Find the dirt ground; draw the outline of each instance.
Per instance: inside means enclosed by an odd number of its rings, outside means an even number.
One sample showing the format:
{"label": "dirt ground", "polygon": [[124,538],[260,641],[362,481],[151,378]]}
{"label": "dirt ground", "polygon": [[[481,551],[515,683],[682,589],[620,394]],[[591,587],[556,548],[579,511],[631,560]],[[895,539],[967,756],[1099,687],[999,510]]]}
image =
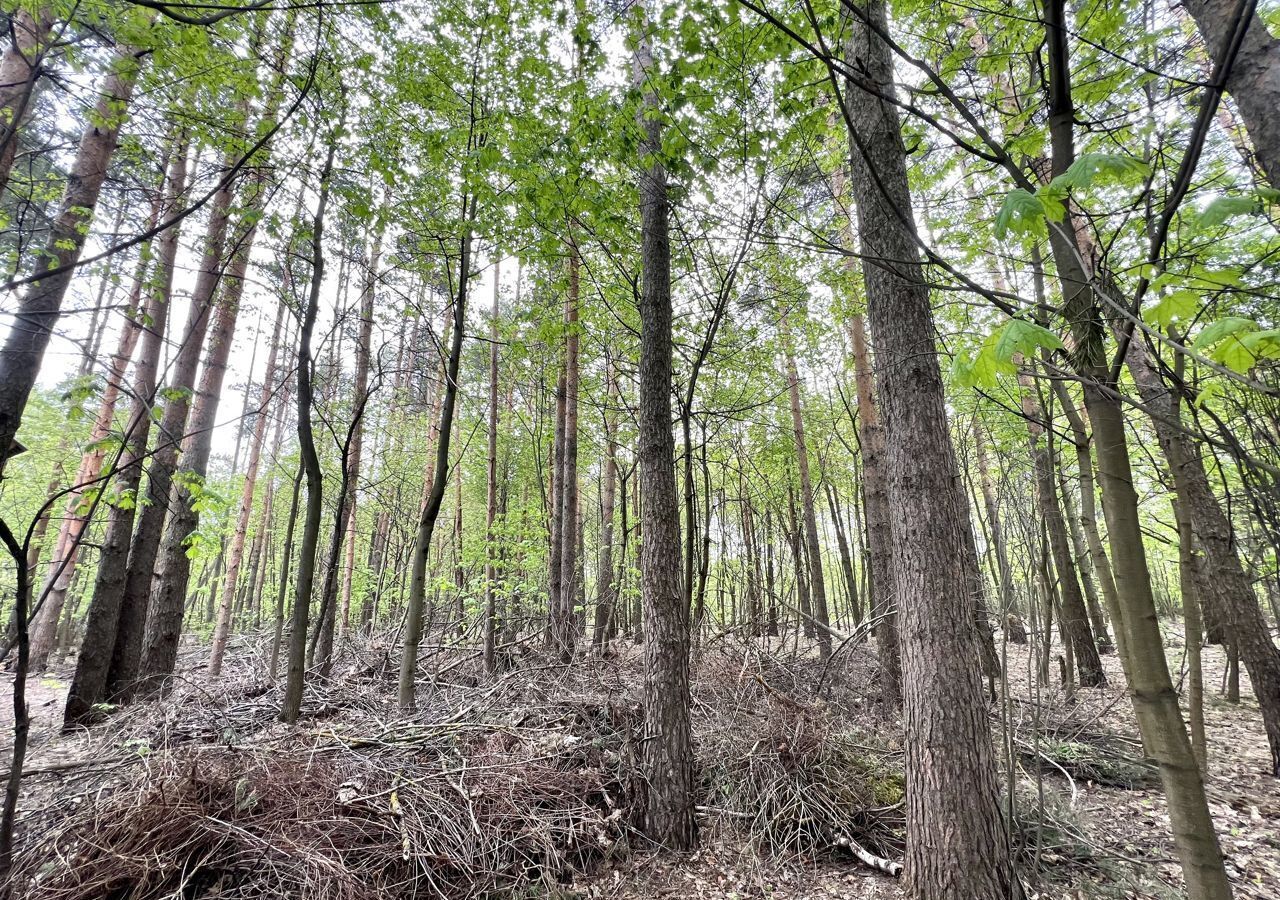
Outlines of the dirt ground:
{"label": "dirt ground", "polygon": [[[279,739],[290,730],[272,720],[271,698],[242,664],[218,687],[201,687],[199,650],[186,653],[185,699],[142,704],[120,713],[105,725],[64,734],[58,728],[68,672],[33,678],[27,691],[33,729],[19,822],[37,822],[50,810],[84,798],[86,803],[133,769],[159,747],[221,742],[234,749]],[[656,853],[640,848],[600,861],[570,883],[535,889],[517,896],[604,898],[776,898],[780,900],[847,898],[869,899],[902,897],[897,881],[832,852],[777,859],[745,842],[732,820],[704,821],[702,849],[688,856]],[[1034,783],[1053,819],[1070,822],[1089,857],[1085,865],[1072,865],[1049,836],[1023,870],[1036,898],[1124,898],[1166,900],[1182,896],[1165,805],[1157,783],[1130,790],[1063,775],[1047,765],[1036,774],[1024,761],[1022,778]],[[1206,724],[1209,749],[1208,794],[1237,898],[1271,900],[1280,896],[1280,785],[1267,774],[1269,755],[1258,712],[1243,672],[1241,704],[1223,702],[1218,691],[1225,660],[1219,647],[1205,650]],[[999,737],[1011,728],[1016,746],[1035,747],[1055,741],[1046,722],[1067,720],[1090,732],[1106,732],[1139,756],[1136,729],[1115,655],[1104,657],[1111,686],[1077,690],[1073,699],[1054,689],[1037,695],[1029,688],[1030,659],[1025,648],[1009,645],[1009,700],[993,706],[993,726]],[[391,677],[364,690],[355,725],[340,701],[319,699],[300,729],[318,740],[343,728],[368,729],[374,720],[395,731]],[[832,717],[879,730],[892,747],[896,725],[875,712],[868,666],[853,665],[830,680],[848,683],[844,693],[817,703]],[[586,679],[612,703],[638,702],[635,648],[624,648],[616,662],[594,670]],[[730,652],[727,663],[698,667],[699,676],[743,680],[748,674],[747,658],[738,672]],[[459,698],[489,695],[482,683],[470,688],[461,678],[434,713],[459,706]],[[769,690],[808,702],[798,676],[795,684],[776,683]],[[530,678],[520,702],[555,693]],[[0,704],[0,728],[11,728],[12,709]],[[1181,663],[1182,647],[1174,644],[1169,651],[1171,667]],[[854,658],[866,663],[870,648],[856,648]],[[707,713],[695,693],[694,718]],[[214,712],[192,710],[207,701]],[[491,720],[497,707],[483,710]]]}

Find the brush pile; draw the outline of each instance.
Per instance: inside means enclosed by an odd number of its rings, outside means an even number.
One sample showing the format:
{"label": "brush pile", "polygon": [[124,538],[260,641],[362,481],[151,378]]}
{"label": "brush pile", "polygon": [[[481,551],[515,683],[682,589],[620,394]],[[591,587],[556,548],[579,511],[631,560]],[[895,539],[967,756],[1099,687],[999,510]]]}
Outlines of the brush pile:
{"label": "brush pile", "polygon": [[[196,677],[175,681],[166,700],[117,710],[107,722],[79,735],[81,762],[49,766],[32,778],[7,895],[24,900],[192,900],[466,898],[555,889],[597,869],[635,845],[643,783],[640,773],[642,675],[637,658],[566,669],[536,660],[493,681],[461,665],[423,685],[421,710],[408,718],[395,713],[393,676],[369,665],[309,689],[302,728],[278,723],[279,691],[249,669],[213,685]],[[901,767],[894,751],[874,749],[849,729],[857,711],[807,694],[817,675],[774,660],[725,648],[703,653],[694,674],[695,740],[704,791],[698,806],[704,829],[722,827],[775,858],[851,853],[890,873],[901,848]]]}

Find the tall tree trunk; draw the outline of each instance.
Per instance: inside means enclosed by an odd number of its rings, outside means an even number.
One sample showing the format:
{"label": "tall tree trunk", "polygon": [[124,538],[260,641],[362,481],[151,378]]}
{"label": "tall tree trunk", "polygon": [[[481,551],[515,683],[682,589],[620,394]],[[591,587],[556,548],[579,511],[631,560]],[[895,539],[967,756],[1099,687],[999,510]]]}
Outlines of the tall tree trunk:
{"label": "tall tree trunk", "polygon": [[854,357],[856,391],[864,472],[863,483],[869,568],[871,578],[870,615],[880,621],[874,626],[881,669],[881,698],[888,709],[898,709],[902,704],[902,674],[897,621],[897,596],[894,579],[894,546],[891,532],[885,435],[875,394],[875,383],[863,316],[855,314],[847,324]]}
{"label": "tall tree trunk", "polygon": [[[1117,652],[1123,667],[1127,665],[1122,629],[1118,625],[1120,614],[1120,602],[1111,565],[1098,528],[1093,457],[1091,449],[1091,437],[1069,391],[1061,379],[1054,379],[1053,384],[1055,395],[1066,416],[1072,432],[1079,480],[1080,502],[1079,519],[1107,611],[1112,620]],[[1105,629],[1098,634],[1101,641]]]}
{"label": "tall tree trunk", "polygon": [[[285,723],[295,723],[300,715],[305,682],[305,660],[309,614],[313,591],[316,559],[323,511],[323,476],[313,431],[312,408],[314,402],[312,336],[318,312],[325,268],[324,239],[325,219],[330,195],[335,153],[342,128],[340,123],[330,135],[324,163],[319,176],[318,201],[311,228],[311,281],[300,319],[297,358],[297,427],[301,460],[301,471],[306,474],[307,496],[292,611],[286,682],[280,716]],[[287,580],[288,550],[282,571],[280,605]],[[290,515],[290,532],[295,517]],[[295,506],[298,491],[295,481]],[[289,533],[286,543],[293,537]]]}
{"label": "tall tree trunk", "polygon": [[[1077,251],[1074,210],[1068,205],[1062,222],[1050,225],[1049,238],[1062,290],[1064,317],[1070,324],[1075,345],[1073,357],[1083,381],[1085,406],[1093,427],[1104,510],[1111,542],[1117,591],[1123,605],[1115,629],[1124,631],[1131,697],[1147,754],[1157,761],[1166,795],[1173,834],[1190,900],[1224,900],[1232,895],[1205,794],[1204,784],[1189,740],[1168,669],[1148,568],[1121,404],[1110,383],[1100,311]],[[1048,117],[1052,149],[1052,175],[1064,173],[1074,161],[1074,116],[1064,0],[1049,0],[1044,9],[1048,50],[1049,92]]]}
{"label": "tall tree trunk", "polygon": [[1207,769],[1207,747],[1204,716],[1202,649],[1203,631],[1200,612],[1199,589],[1193,525],[1181,500],[1174,500],[1173,505],[1179,540],[1179,570],[1180,588],[1184,618],[1184,640],[1187,668],[1187,696],[1188,718],[1192,747],[1201,770]]}
{"label": "tall tree trunk", "polygon": [[818,533],[814,494],[804,428],[800,394],[800,384],[792,336],[785,314],[780,321],[783,332],[787,373],[789,402],[799,478],[804,529],[809,565],[810,604],[815,623],[820,657],[825,659],[831,655],[832,642],[821,546]]}
{"label": "tall tree trunk", "polygon": [[[159,686],[161,680],[174,672],[192,561],[187,552],[187,541],[198,525],[199,515],[197,503],[207,471],[222,386],[229,363],[256,223],[250,224],[235,243],[237,249],[226,274],[221,297],[215,305],[206,340],[205,360],[181,447],[180,467],[175,470],[168,500],[169,511],[160,548],[142,643],[133,650],[133,637],[121,635],[131,646],[122,655],[122,676],[131,681],[135,654],[141,657],[139,673],[150,689]],[[211,674],[220,673],[222,659],[220,650],[209,666]]]}
{"label": "tall tree trunk", "polygon": [[690,613],[681,582],[681,552],[671,408],[672,376],[672,303],[667,174],[661,162],[662,134],[659,97],[647,78],[653,62],[644,0],[636,0],[639,36],[633,56],[633,86],[644,94],[638,120],[643,136],[638,148],[641,225],[640,356],[639,366],[638,459],[641,495],[641,590],[645,623],[645,737],[641,767],[647,787],[643,827],[652,841],[675,850],[690,849],[697,838],[694,814],[694,766],[690,716],[689,660],[691,639]]}
{"label": "tall tree trunk", "polygon": [[23,294],[0,355],[0,476],[46,352],[90,228],[102,187],[128,113],[133,90],[146,54],[132,47],[121,46],[116,49],[80,142],[48,240],[39,258],[52,274],[32,282]]}
{"label": "tall tree trunk", "polygon": [[[343,567],[341,605],[337,622],[338,642],[341,643],[349,626],[357,539],[356,522],[359,476],[362,463],[364,432],[364,419],[362,414],[353,434],[348,462],[348,495],[345,533],[346,541],[346,555]],[[383,231],[380,225],[374,236],[361,295],[359,341],[357,346],[354,397],[355,406],[363,410],[367,407],[369,390],[368,386],[372,344],[374,308],[382,246]]]}
{"label": "tall tree trunk", "polygon": [[860,625],[864,619],[854,571],[853,558],[844,522],[840,512],[839,498],[831,481],[825,481],[825,487],[828,503],[837,537],[842,573],[849,601],[850,612],[854,626]]}
{"label": "tall tree trunk", "polygon": [[559,483],[561,546],[561,592],[555,639],[557,651],[562,662],[568,662],[573,656],[579,630],[575,607],[579,547],[577,542],[579,497],[578,480],[579,333],[580,257],[570,234],[569,287],[564,306],[565,329],[565,385],[563,457]]}
{"label": "tall tree trunk", "polygon": [[[1018,375],[1022,393],[1021,403],[1026,424],[1040,510],[1047,530],[1048,540],[1058,578],[1061,606],[1060,625],[1070,644],[1081,686],[1096,687],[1107,683],[1089,622],[1087,610],[1072,557],[1065,521],[1057,496],[1055,470],[1046,434],[1045,414],[1035,394],[1035,385],[1031,374],[1025,371]],[[1024,361],[1024,366],[1034,366],[1034,362]]]}
{"label": "tall tree trunk", "polygon": [[[1240,23],[1246,28],[1230,69],[1226,84],[1248,132],[1257,160],[1273,188],[1280,190],[1280,118],[1275,113],[1280,107],[1280,40],[1268,30],[1267,21],[1254,9],[1249,12],[1248,23]],[[1220,66],[1228,47],[1236,39],[1231,30],[1241,5],[1237,0],[1185,0],[1183,6],[1196,22],[1213,60]]]}
{"label": "tall tree trunk", "polygon": [[272,401],[276,390],[276,366],[286,305],[281,301],[277,308],[253,434],[251,440],[236,524],[227,555],[226,570],[212,642],[208,671],[211,678],[220,675],[231,622],[232,606],[238,582],[244,547],[252,513],[256,484]]}
{"label": "tall tree trunk", "polygon": [[1016,603],[1012,570],[1000,515],[997,493],[991,475],[983,426],[975,419],[973,429],[973,434],[981,491],[987,514],[989,532],[997,563],[997,581],[1002,625],[1007,625],[1007,616],[1015,611]]}
{"label": "tall tree trunk", "polygon": [[9,22],[13,37],[0,60],[0,196],[4,192],[18,150],[19,136],[30,108],[36,84],[41,74],[45,57],[54,38],[54,21],[50,10],[41,9],[34,17],[28,9],[19,8],[11,15]]}
{"label": "tall tree trunk", "polygon": [[903,141],[896,107],[888,99],[894,92],[892,55],[881,35],[889,28],[884,3],[874,2],[845,14],[852,28],[846,58],[866,79],[857,84],[845,82],[845,118],[850,134],[851,169],[870,319],[879,365],[878,391],[885,418],[885,449],[895,588],[903,599],[898,614],[903,672],[907,787],[907,845],[905,871],[909,893],[934,900],[1019,897],[1022,890],[1013,870],[1001,815],[989,723],[980,677],[980,641],[966,566],[960,493],[954,485],[957,469],[948,424],[928,286],[919,259]]}
{"label": "tall tree trunk", "polygon": [[[133,399],[125,430],[125,443],[112,485],[108,521],[100,552],[94,587],[86,617],[85,641],[79,654],[63,717],[68,724],[88,719],[94,706],[106,696],[112,657],[121,620],[130,543],[158,382],[158,373],[170,308],[180,229],[175,225],[160,236],[155,273],[149,284],[142,309],[143,333],[130,393]],[[181,210],[187,177],[187,140],[184,135],[172,155],[167,185],[168,205],[163,214],[169,216]]]}
{"label": "tall tree trunk", "polygon": [[486,462],[486,558],[483,636],[483,661],[486,672],[492,674],[496,669],[496,649],[498,626],[497,591],[497,547],[496,524],[498,505],[498,480],[499,368],[499,313],[501,260],[494,260],[494,285],[490,321],[487,454]]}
{"label": "tall tree trunk", "polygon": [[[135,636],[146,642],[144,628],[149,629],[148,617],[151,589],[169,507],[172,486],[195,385],[200,357],[209,323],[213,299],[222,275],[226,234],[234,188],[228,183],[212,199],[201,264],[192,293],[182,341],[169,365],[171,371],[156,443],[150,458],[146,499],[142,504],[129,552],[121,603],[119,634],[131,641]],[[119,671],[122,682],[135,681],[144,648],[141,644],[137,653],[123,653]],[[173,639],[175,655],[177,634],[175,629]],[[176,615],[181,620],[180,604]]]}
{"label": "tall tree trunk", "polygon": [[617,460],[617,428],[618,384],[617,369],[612,357],[606,348],[606,396],[603,416],[604,424],[605,457],[603,464],[601,495],[601,519],[596,587],[597,599],[592,641],[597,648],[603,649],[616,631],[616,616],[615,607],[617,596],[616,576],[613,552],[615,507],[617,496],[618,465]]}
{"label": "tall tree trunk", "polygon": [[458,258],[457,294],[453,302],[453,332],[444,380],[433,476],[426,504],[422,510],[412,555],[407,617],[399,678],[398,697],[400,708],[407,710],[414,708],[418,648],[422,637],[426,589],[426,563],[435,527],[443,501],[449,473],[449,451],[458,387],[458,380],[465,327],[465,310],[471,276],[472,236],[476,206],[476,197],[464,194],[462,202],[462,229]]}

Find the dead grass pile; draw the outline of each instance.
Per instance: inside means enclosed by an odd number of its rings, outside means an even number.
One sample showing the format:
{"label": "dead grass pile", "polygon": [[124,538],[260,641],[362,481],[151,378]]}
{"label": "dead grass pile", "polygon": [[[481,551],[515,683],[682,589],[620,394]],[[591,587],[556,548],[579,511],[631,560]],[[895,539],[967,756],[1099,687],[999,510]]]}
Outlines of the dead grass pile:
{"label": "dead grass pile", "polygon": [[[359,749],[333,742],[322,746],[237,749],[221,747],[183,748],[154,755],[126,782],[106,793],[61,804],[24,850],[9,885],[12,896],[40,900],[147,900],[166,898],[298,898],[302,900],[359,900],[394,897],[473,897],[538,882],[557,883],[589,868],[627,838],[631,785],[618,775],[623,757],[615,738],[626,725],[620,723],[616,732],[581,736],[557,727],[491,729],[443,728],[410,742],[365,741]],[[565,717],[581,724],[591,717],[571,709]]]}

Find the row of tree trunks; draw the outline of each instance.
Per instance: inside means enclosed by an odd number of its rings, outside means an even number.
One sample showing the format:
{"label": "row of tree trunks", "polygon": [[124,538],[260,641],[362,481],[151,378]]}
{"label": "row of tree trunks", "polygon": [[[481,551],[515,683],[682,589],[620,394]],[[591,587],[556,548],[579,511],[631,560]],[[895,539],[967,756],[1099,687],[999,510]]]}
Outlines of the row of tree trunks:
{"label": "row of tree trunks", "polygon": [[[85,634],[64,712],[66,723],[85,721],[92,713],[94,705],[103,700],[125,593],[130,546],[158,384],[158,372],[171,304],[173,280],[181,229],[174,227],[163,232],[159,239],[155,272],[148,285],[142,312],[144,328],[130,392],[133,400],[125,429],[125,442],[109,491],[109,517],[100,550],[96,576],[86,617]],[[170,216],[181,210],[187,180],[188,142],[185,135],[178,140],[171,157],[165,194],[168,198],[162,214]]]}
{"label": "row of tree trunks", "polygon": [[[85,491],[96,483],[106,458],[105,441],[114,423],[115,410],[142,327],[143,294],[148,288],[149,261],[152,242],[147,241],[137,262],[129,295],[129,303],[116,348],[109,364],[104,387],[89,442],[89,448],[83,455],[74,483],[76,487],[69,495],[48,573],[42,607],[31,635],[31,667],[38,672],[45,667],[54,644],[67,593],[75,573],[83,534],[89,523],[89,505],[85,501]],[[146,226],[148,231],[155,226],[166,205],[164,192],[168,182],[169,169],[167,156],[160,165],[160,183],[154,192]]]}
{"label": "row of tree trunks", "polygon": [[1024,370],[1018,375],[1022,393],[1022,408],[1027,428],[1029,449],[1033,464],[1039,509],[1046,527],[1049,545],[1057,575],[1061,609],[1060,624],[1069,640],[1080,685],[1095,688],[1107,682],[1090,625],[1062,510],[1056,490],[1056,470],[1047,436],[1049,430],[1044,410],[1039,401],[1033,376],[1034,361],[1024,361]]}
{"label": "row of tree trunks", "polygon": [[[1170,675],[1159,625],[1144,542],[1121,402],[1112,386],[1099,307],[1077,243],[1077,213],[1068,203],[1063,221],[1049,226],[1049,241],[1061,288],[1064,316],[1073,331],[1073,362],[1083,380],[1084,402],[1092,426],[1103,505],[1111,544],[1116,586],[1121,605],[1114,627],[1126,634],[1123,643],[1131,698],[1147,754],[1157,762],[1169,808],[1172,830],[1190,900],[1226,900],[1231,894],[1200,771],[1188,737]],[[1044,11],[1049,82],[1048,119],[1052,150],[1051,176],[1063,175],[1075,160],[1074,119],[1065,0],[1049,0]]]}

